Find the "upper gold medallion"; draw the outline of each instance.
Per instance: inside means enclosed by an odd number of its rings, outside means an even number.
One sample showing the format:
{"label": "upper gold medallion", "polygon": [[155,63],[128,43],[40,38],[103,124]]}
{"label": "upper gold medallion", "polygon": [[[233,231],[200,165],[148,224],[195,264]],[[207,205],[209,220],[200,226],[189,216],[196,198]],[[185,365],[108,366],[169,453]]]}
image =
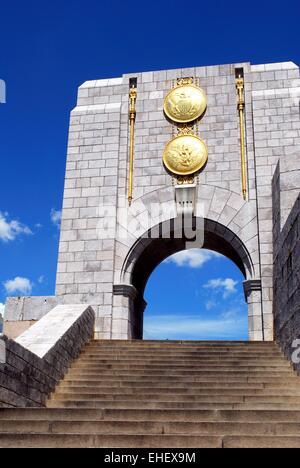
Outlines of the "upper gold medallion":
{"label": "upper gold medallion", "polygon": [[179,123],[187,123],[195,121],[203,115],[207,106],[207,97],[202,89],[192,84],[179,86],[169,92],[165,99],[164,106],[165,114],[173,121]]}
{"label": "upper gold medallion", "polygon": [[185,176],[194,174],[201,170],[206,164],[208,157],[208,152],[207,147],[203,140],[193,135],[179,135],[168,143],[165,149],[163,158],[165,166],[172,173],[181,176]]}

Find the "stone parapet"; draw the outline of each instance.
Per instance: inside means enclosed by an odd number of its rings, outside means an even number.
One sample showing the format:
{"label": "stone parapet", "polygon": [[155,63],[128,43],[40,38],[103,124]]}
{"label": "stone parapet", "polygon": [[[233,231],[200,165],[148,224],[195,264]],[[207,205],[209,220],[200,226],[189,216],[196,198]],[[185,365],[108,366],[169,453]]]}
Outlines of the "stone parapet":
{"label": "stone parapet", "polygon": [[95,317],[93,309],[87,305],[69,305],[56,307],[15,341],[4,335],[1,339],[5,344],[5,362],[0,363],[0,407],[43,407],[47,398],[67,372],[71,364],[79,355],[83,347],[93,338]]}

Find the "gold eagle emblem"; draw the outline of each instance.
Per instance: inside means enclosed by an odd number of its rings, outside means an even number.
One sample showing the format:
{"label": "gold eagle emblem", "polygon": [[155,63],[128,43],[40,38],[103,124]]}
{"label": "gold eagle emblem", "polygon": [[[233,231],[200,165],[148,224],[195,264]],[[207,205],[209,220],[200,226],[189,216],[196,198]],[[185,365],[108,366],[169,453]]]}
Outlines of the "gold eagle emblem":
{"label": "gold eagle emblem", "polygon": [[165,114],[173,121],[179,123],[187,123],[195,121],[203,115],[207,106],[207,99],[203,90],[195,85],[189,84],[180,86],[170,91],[166,97],[164,107]]}
{"label": "gold eagle emblem", "polygon": [[165,148],[163,160],[166,167],[170,172],[179,175],[188,175],[195,174],[203,168],[207,161],[208,157],[208,152],[207,147],[203,140],[195,136],[187,135],[179,135],[169,142]]}

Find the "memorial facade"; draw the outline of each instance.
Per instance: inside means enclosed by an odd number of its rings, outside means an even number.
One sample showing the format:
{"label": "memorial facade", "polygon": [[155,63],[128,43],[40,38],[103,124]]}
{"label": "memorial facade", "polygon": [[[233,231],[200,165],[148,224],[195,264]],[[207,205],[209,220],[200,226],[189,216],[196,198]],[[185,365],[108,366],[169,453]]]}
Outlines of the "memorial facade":
{"label": "memorial facade", "polygon": [[[141,339],[143,334],[144,290],[152,271],[168,256],[185,249],[203,247],[224,254],[236,264],[244,275],[245,300],[248,304],[249,340],[274,341],[274,249],[274,213],[280,213],[276,229],[283,228],[299,194],[300,129],[299,106],[300,83],[298,66],[291,62],[261,65],[246,63],[129,74],[119,78],[86,82],[79,88],[77,105],[71,116],[55,298],[9,298],[6,309],[6,333],[13,335],[18,327],[22,331],[58,304],[89,304],[96,313],[95,334],[96,339]],[[285,166],[284,184],[281,188],[282,197],[274,197],[279,161]],[[281,205],[274,210],[274,203]]]}

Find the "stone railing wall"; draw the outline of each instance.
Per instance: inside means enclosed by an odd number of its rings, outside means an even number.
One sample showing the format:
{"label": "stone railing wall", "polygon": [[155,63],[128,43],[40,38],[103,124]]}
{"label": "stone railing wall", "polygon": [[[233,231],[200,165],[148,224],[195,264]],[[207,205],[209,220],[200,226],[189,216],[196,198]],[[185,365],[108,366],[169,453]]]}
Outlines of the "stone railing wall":
{"label": "stone railing wall", "polygon": [[95,316],[93,309],[87,305],[66,305],[56,307],[28,330],[15,341],[3,336],[1,338],[0,381],[0,407],[40,407],[44,406],[47,398],[67,372],[71,364],[79,355],[82,349],[93,337],[94,332]]}
{"label": "stone railing wall", "polygon": [[54,296],[47,296],[45,297],[12,297],[8,298],[5,305],[5,309],[3,333],[10,338],[15,339],[27,330],[43,317],[50,312],[53,308],[62,303],[63,302]]}

